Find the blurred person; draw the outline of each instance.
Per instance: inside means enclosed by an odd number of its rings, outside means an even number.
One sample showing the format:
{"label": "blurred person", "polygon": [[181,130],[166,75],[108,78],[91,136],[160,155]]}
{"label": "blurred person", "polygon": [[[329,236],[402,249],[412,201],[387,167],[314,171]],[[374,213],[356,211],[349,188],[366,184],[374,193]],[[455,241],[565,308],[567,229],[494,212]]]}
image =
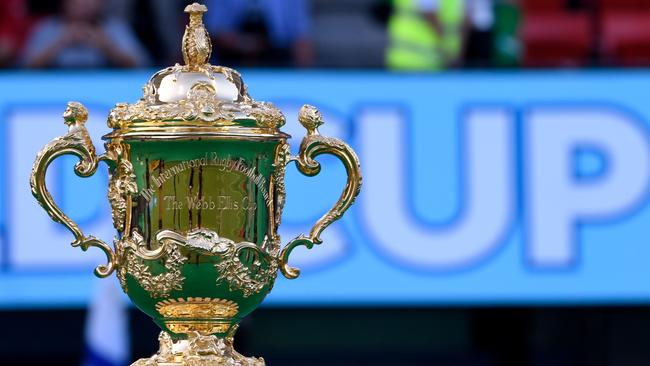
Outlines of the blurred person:
{"label": "blurred person", "polygon": [[491,65],[493,49],[493,31],[495,14],[494,9],[495,5],[493,0],[466,0],[467,11],[468,31],[464,58],[466,66],[472,66],[483,67]]}
{"label": "blurred person", "polygon": [[129,326],[128,303],[123,292],[120,288],[117,281],[112,280],[108,281],[96,278],[94,294],[88,307],[85,329],[85,345],[82,366],[126,366],[130,357],[130,341]]}
{"label": "blurred person", "polygon": [[206,26],[213,37],[213,45],[218,63],[230,66],[250,66],[254,65],[273,66],[292,66],[305,67],[313,65],[313,48],[309,36],[311,25],[308,0],[209,0],[205,2],[209,10],[205,17]]}
{"label": "blurred person", "polygon": [[166,65],[182,62],[181,43],[184,28],[187,21],[187,17],[183,10],[188,1],[182,0],[109,0],[106,7],[107,14],[122,19],[130,24],[133,30],[146,48],[149,55],[153,58],[156,65]]}
{"label": "blurred person", "polygon": [[389,43],[386,53],[386,63],[389,68],[397,70],[432,71],[441,70],[459,65],[461,60],[465,23],[465,0],[395,0],[393,4],[393,12],[388,23]]}
{"label": "blurred person", "polygon": [[23,47],[33,23],[33,17],[30,15],[26,0],[4,0],[0,2],[0,67],[6,67],[14,65]]}
{"label": "blurred person", "polygon": [[67,68],[74,67],[78,68],[103,67],[139,67],[147,64],[148,56],[128,25],[119,19],[115,18],[104,17],[104,3],[100,0],[62,0],[62,10],[60,15],[46,18],[35,28],[27,43],[22,61],[25,66],[34,68],[57,67]]}
{"label": "blurred person", "polygon": [[493,50],[493,61],[495,65],[503,67],[517,67],[520,63],[522,49],[521,40],[519,36],[519,29],[521,22],[521,11],[517,0],[497,0],[494,11],[495,13],[495,20],[493,32],[493,41],[494,45]]}

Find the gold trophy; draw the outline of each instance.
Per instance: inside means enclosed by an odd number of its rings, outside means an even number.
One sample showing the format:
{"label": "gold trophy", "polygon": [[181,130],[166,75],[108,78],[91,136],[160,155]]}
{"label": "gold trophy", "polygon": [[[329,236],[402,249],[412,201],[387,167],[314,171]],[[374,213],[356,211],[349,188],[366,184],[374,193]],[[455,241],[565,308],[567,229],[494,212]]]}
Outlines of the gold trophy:
{"label": "gold trophy", "polygon": [[[246,358],[233,350],[233,337],[241,319],[258,307],[273,286],[278,268],[288,279],[298,278],[299,270],[288,264],[292,250],[301,244],[308,248],[321,243],[320,234],[349,208],[360,191],[361,175],[357,156],[349,146],[340,140],[321,136],[317,128],[323,123],[319,110],[307,105],[300,110],[299,121],[307,129],[297,156],[291,156],[286,134],[278,130],[286,122],[283,114],[270,103],[255,101],[250,97],[239,73],[229,68],[210,65],[211,41],[202,21],[206,6],[195,3],[186,7],[190,20],[183,37],[182,48],[185,64],[166,68],[154,74],[145,86],[143,97],[134,104],[118,103],[108,117],[109,134],[105,135],[105,153],[98,156],[85,126],[88,115],[86,108],[78,102],[69,102],[63,116],[69,132],[51,142],[37,155],[30,181],[32,193],[53,220],[62,224],[74,234],[72,245],[85,250],[96,246],[106,254],[107,262],[94,269],[97,276],[106,277],[115,271],[122,287],[132,301],[162,328],[159,351],[152,358],[138,360],[132,365],[264,365],[263,358]],[[113,248],[100,239],[85,234],[54,202],[45,184],[46,169],[55,158],[67,154],[78,156],[75,172],[80,178],[94,175],[101,160],[107,164],[110,174],[108,192],[114,226],[118,233]],[[349,176],[343,192],[333,208],[317,221],[308,235],[300,235],[282,248],[277,232],[285,200],[284,178],[286,166],[293,161],[303,175],[312,176],[319,174],[320,166],[314,158],[322,154],[332,154],[341,160]]]}

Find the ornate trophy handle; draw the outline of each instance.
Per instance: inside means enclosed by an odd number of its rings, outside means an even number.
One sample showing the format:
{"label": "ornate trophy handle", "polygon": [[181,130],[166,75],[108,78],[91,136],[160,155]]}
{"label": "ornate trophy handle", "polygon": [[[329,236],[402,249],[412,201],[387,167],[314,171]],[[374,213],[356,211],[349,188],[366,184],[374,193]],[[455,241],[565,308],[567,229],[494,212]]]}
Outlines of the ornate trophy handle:
{"label": "ornate trophy handle", "polygon": [[32,194],[54,221],[60,223],[73,233],[75,240],[71,243],[73,247],[81,247],[85,252],[90,246],[99,247],[107,256],[107,264],[97,266],[94,272],[97,277],[108,277],[115,270],[115,255],[111,248],[103,241],[92,236],[85,236],[77,224],[72,221],[55,203],[51,195],[47,189],[45,180],[46,172],[51,162],[63,155],[73,155],[79,158],[74,170],[79,177],[89,177],[96,172],[99,161],[109,159],[104,156],[98,158],[91,140],[85,126],[88,116],[88,111],[83,105],[77,102],[69,102],[63,116],[64,122],[69,128],[67,134],[51,141],[39,152],[33,165],[30,183]]}
{"label": "ornate trophy handle", "polygon": [[299,115],[299,121],[307,130],[307,134],[302,140],[298,156],[291,159],[295,161],[300,172],[307,176],[315,176],[321,171],[321,165],[313,159],[322,154],[333,154],[343,163],[347,173],[347,183],[339,199],[331,209],[315,223],[307,237],[301,234],[286,245],[279,257],[281,271],[286,278],[293,279],[299,277],[300,269],[289,266],[288,262],[291,252],[298,246],[303,245],[310,249],[316,244],[323,243],[319,236],[325,228],[335,221],[339,219],[352,204],[360,191],[362,179],[358,157],[352,149],[345,143],[338,139],[321,136],[317,128],[324,123],[320,113],[314,106],[306,105],[301,108]]}

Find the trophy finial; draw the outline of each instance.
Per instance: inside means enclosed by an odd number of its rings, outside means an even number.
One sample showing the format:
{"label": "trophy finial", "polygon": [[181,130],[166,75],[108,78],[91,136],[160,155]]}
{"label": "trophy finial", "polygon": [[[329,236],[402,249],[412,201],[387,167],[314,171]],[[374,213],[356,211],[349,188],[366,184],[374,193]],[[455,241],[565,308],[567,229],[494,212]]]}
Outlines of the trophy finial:
{"label": "trophy finial", "polygon": [[182,42],[182,47],[183,57],[186,64],[191,70],[195,70],[206,64],[211,54],[211,43],[209,35],[202,21],[203,14],[208,10],[206,6],[198,3],[194,3],[187,6],[184,11],[190,14],[190,20],[185,30]]}

